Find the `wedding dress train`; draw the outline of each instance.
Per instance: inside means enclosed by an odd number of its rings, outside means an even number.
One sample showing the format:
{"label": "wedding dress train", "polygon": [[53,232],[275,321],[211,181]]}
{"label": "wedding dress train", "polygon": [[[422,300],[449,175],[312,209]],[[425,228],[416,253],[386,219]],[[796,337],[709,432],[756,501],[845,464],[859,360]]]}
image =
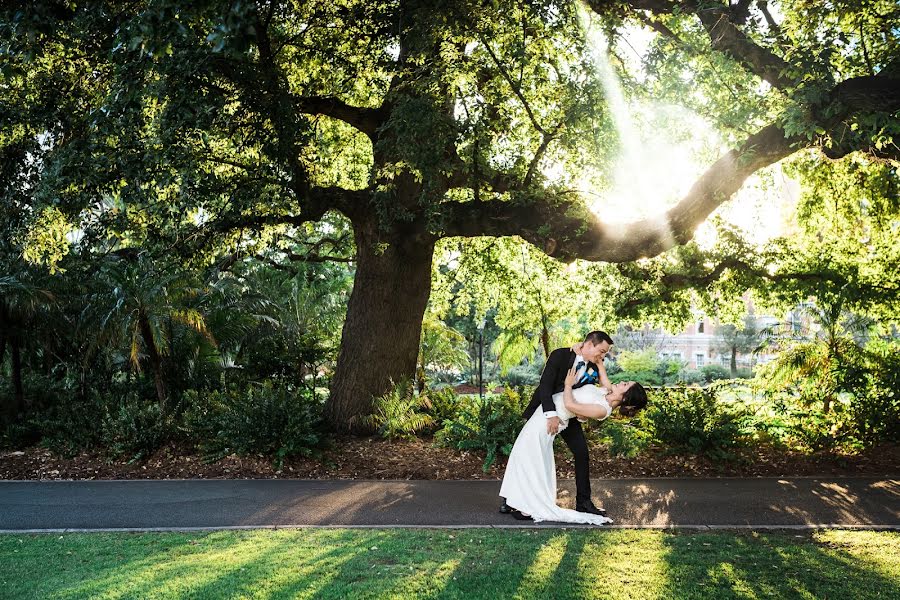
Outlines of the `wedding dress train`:
{"label": "wedding dress train", "polygon": [[[553,445],[555,436],[546,432],[546,418],[539,406],[517,437],[509,458],[499,494],[509,506],[531,516],[535,522],[548,521],[602,525],[612,522],[608,517],[561,508],[556,504],[557,492],[557,483]],[[606,390],[594,385],[586,385],[572,391],[576,402],[606,405],[608,417],[610,410],[605,398]],[[557,415],[560,419],[560,432],[566,427],[570,419],[577,417],[566,409],[562,392],[553,395]]]}

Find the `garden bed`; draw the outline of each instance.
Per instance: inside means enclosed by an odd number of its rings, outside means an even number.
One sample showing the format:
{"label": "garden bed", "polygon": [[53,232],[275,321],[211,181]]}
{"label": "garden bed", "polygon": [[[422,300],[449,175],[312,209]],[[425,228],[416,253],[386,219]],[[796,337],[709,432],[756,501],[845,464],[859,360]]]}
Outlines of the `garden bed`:
{"label": "garden bed", "polygon": [[[0,480],[175,479],[193,478],[398,479],[500,479],[503,473],[506,457],[502,457],[485,473],[482,469],[484,454],[435,447],[429,438],[390,442],[376,437],[339,437],[315,458],[288,458],[279,472],[268,458],[228,456],[214,463],[206,463],[188,448],[169,444],[146,459],[134,462],[110,460],[99,452],[85,452],[67,459],[40,447],[0,452]],[[717,463],[701,456],[667,455],[663,448],[651,448],[634,459],[611,458],[603,445],[595,445],[591,450],[591,473],[594,478],[756,476],[897,476],[900,472],[900,447],[889,444],[858,455],[805,454],[764,446],[739,451],[737,460]],[[570,455],[561,442],[557,446],[557,471],[560,478],[574,478],[574,469]]]}

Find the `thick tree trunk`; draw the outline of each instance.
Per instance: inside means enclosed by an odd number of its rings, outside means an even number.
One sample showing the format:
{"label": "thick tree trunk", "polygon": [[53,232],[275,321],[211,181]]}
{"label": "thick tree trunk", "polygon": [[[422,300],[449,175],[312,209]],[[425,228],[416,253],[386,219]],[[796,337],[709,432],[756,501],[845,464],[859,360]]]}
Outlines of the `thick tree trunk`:
{"label": "thick tree trunk", "polygon": [[341,348],[325,414],[336,430],[359,432],[366,430],[360,418],[371,413],[372,400],[389,389],[391,381],[397,383],[404,378],[415,378],[423,316],[430,294],[431,274],[434,240],[424,235],[398,236],[398,240],[385,247],[379,241],[373,224],[354,225],[357,250],[357,268],[342,334]]}

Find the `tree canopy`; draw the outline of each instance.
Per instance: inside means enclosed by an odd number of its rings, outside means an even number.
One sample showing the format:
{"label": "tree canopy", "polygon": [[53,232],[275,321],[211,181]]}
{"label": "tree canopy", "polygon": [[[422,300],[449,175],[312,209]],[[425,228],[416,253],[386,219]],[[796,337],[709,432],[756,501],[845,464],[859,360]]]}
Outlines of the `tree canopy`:
{"label": "tree canopy", "polygon": [[[355,273],[329,405],[332,423],[351,425],[393,381],[415,373],[422,320],[429,299],[435,243],[447,237],[518,236],[552,259],[600,261],[606,273],[625,276],[631,291],[617,307],[625,313],[698,287],[722,294],[775,278],[815,285],[848,285],[896,297],[896,267],[866,267],[859,252],[892,257],[895,207],[863,198],[871,186],[897,190],[895,159],[900,97],[899,7],[890,0],[854,0],[761,2],[700,0],[520,1],[482,0],[201,1],[71,2],[46,0],[4,8],[0,20],[0,188],[3,199],[3,261],[10,266],[21,257],[56,268],[70,251],[89,261],[112,255],[131,261],[130,249],[143,248],[153,260],[174,259],[194,267],[255,259],[274,263],[354,261]],[[613,226],[589,210],[582,195],[546,174],[551,163],[569,174],[592,168],[602,176],[619,148],[610,102],[596,71],[580,14],[589,11],[613,40],[613,63],[629,97],[664,99],[684,105],[711,121],[733,148],[712,160],[690,190],[662,215]],[[858,226],[863,237],[833,236],[833,254],[786,244],[760,254],[726,231],[713,255],[688,244],[698,226],[735,193],[752,173],[798,153],[796,168],[815,190],[801,203],[809,230],[834,228],[836,214]],[[629,26],[656,32],[638,75],[615,58],[615,40]],[[827,199],[849,194],[839,214]],[[634,262],[669,251],[663,264]]]}

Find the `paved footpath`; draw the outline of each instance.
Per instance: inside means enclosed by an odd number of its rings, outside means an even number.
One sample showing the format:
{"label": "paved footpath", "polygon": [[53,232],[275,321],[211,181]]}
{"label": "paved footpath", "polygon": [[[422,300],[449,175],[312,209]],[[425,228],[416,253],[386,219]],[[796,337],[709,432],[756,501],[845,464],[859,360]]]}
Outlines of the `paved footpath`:
{"label": "paved footpath", "polygon": [[[514,527],[526,525],[497,512],[499,481],[190,480],[134,480],[126,481],[0,481],[0,532],[44,531],[210,529],[322,526],[349,527]],[[811,528],[824,527],[900,529],[900,479],[888,478],[821,478],[613,479],[592,481],[595,501],[607,509],[616,527],[655,528]],[[560,505],[571,506],[575,490],[572,481],[560,482]],[[547,523],[529,526],[556,527],[561,525]]]}

